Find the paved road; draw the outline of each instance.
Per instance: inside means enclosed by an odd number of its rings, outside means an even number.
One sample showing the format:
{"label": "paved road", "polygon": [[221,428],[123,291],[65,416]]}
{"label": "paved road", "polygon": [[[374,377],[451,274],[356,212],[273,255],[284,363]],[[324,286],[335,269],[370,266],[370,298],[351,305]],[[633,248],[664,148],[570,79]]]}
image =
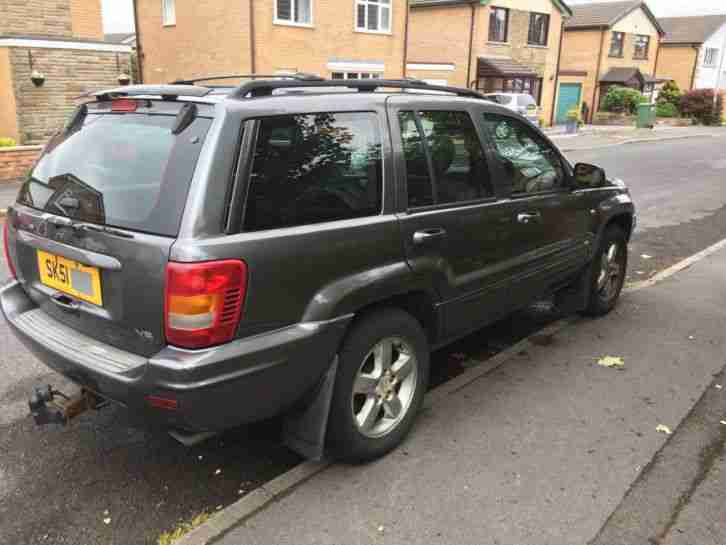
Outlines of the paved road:
{"label": "paved road", "polygon": [[[0,543],[126,544],[153,543],[159,533],[174,526],[177,521],[234,501],[241,494],[298,462],[298,457],[276,444],[276,425],[268,424],[235,431],[191,449],[183,448],[165,435],[129,430],[122,411],[113,409],[85,416],[68,428],[39,430],[29,422],[25,401],[33,385],[61,381],[32,357],[10,335],[4,322],[0,325]],[[723,189],[726,161],[721,159],[725,138],[626,146],[570,155],[573,160],[600,163],[611,174],[627,180],[639,205],[641,229],[634,240],[632,260],[634,280],[641,278],[726,236],[726,193]],[[498,324],[436,354],[435,383],[461,372],[461,353],[480,357],[492,354],[558,316],[541,307]],[[7,275],[4,263],[0,263],[0,279]],[[641,259],[641,254],[652,254],[652,260]]]}

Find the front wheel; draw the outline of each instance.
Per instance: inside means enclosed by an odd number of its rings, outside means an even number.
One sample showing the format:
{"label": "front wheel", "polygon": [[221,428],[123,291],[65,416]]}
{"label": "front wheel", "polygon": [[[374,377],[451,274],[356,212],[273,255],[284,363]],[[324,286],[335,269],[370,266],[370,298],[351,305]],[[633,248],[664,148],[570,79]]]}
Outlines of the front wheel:
{"label": "front wheel", "polygon": [[339,354],[339,365],[330,412],[328,430],[328,443],[334,455],[349,462],[362,462],[378,458],[397,446],[410,431],[425,394],[428,382],[429,350],[427,339],[418,321],[403,310],[392,308],[371,313],[355,325],[344,342]]}
{"label": "front wheel", "polygon": [[616,306],[624,284],[627,270],[628,252],[627,239],[622,229],[614,225],[607,228],[602,238],[600,246],[589,271],[590,292],[588,305],[583,313],[593,316],[599,316],[607,314]]}

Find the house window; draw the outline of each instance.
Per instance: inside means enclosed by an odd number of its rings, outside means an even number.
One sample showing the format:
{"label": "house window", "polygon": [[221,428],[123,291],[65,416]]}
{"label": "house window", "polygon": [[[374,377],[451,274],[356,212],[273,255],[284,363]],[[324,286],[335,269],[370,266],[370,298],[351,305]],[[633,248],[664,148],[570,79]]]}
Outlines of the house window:
{"label": "house window", "polygon": [[490,10],[489,29],[489,41],[498,42],[507,42],[508,36],[509,10],[505,8],[492,7]]}
{"label": "house window", "polygon": [[275,0],[275,14],[274,19],[276,23],[298,25],[312,25],[312,0]]}
{"label": "house window", "polygon": [[175,11],[175,0],[162,0],[162,21],[164,26],[171,26],[176,24]]}
{"label": "house window", "polygon": [[716,65],[719,52],[719,49],[715,48],[706,48],[704,56],[704,66],[714,66]]}
{"label": "house window", "polygon": [[613,32],[609,55],[611,57],[623,57],[624,39],[624,33],[620,32]]}
{"label": "house window", "polygon": [[376,73],[360,72],[331,72],[331,79],[335,80],[354,79],[380,79],[380,74]]}
{"label": "house window", "polygon": [[646,35],[637,35],[635,39],[634,53],[633,58],[636,59],[644,60],[648,58],[649,47],[650,37]]}
{"label": "house window", "polygon": [[530,22],[528,38],[528,44],[533,45],[546,46],[548,41],[548,36],[550,17],[548,14],[534,13],[530,13]]}
{"label": "house window", "polygon": [[355,0],[356,4],[356,30],[367,32],[383,32],[388,33],[391,29],[391,9],[390,0]]}

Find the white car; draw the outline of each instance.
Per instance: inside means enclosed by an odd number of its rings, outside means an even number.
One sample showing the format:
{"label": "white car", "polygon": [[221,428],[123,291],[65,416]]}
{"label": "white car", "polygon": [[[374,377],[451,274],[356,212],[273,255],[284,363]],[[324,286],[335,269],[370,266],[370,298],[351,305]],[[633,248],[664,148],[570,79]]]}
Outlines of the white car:
{"label": "white car", "polygon": [[522,115],[531,121],[534,125],[539,125],[539,109],[535,100],[531,95],[522,93],[486,93],[484,97]]}

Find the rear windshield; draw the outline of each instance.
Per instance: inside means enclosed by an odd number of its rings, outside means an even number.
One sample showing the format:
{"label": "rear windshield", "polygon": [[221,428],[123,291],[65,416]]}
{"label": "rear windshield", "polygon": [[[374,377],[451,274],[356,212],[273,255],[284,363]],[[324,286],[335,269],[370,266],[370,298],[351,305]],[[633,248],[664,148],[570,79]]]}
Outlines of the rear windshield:
{"label": "rear windshield", "polygon": [[54,137],[21,189],[18,202],[45,211],[83,221],[170,236],[177,234],[192,175],[210,120],[199,117],[179,135],[171,134],[176,116],[140,114],[104,114],[88,114],[79,127]]}

